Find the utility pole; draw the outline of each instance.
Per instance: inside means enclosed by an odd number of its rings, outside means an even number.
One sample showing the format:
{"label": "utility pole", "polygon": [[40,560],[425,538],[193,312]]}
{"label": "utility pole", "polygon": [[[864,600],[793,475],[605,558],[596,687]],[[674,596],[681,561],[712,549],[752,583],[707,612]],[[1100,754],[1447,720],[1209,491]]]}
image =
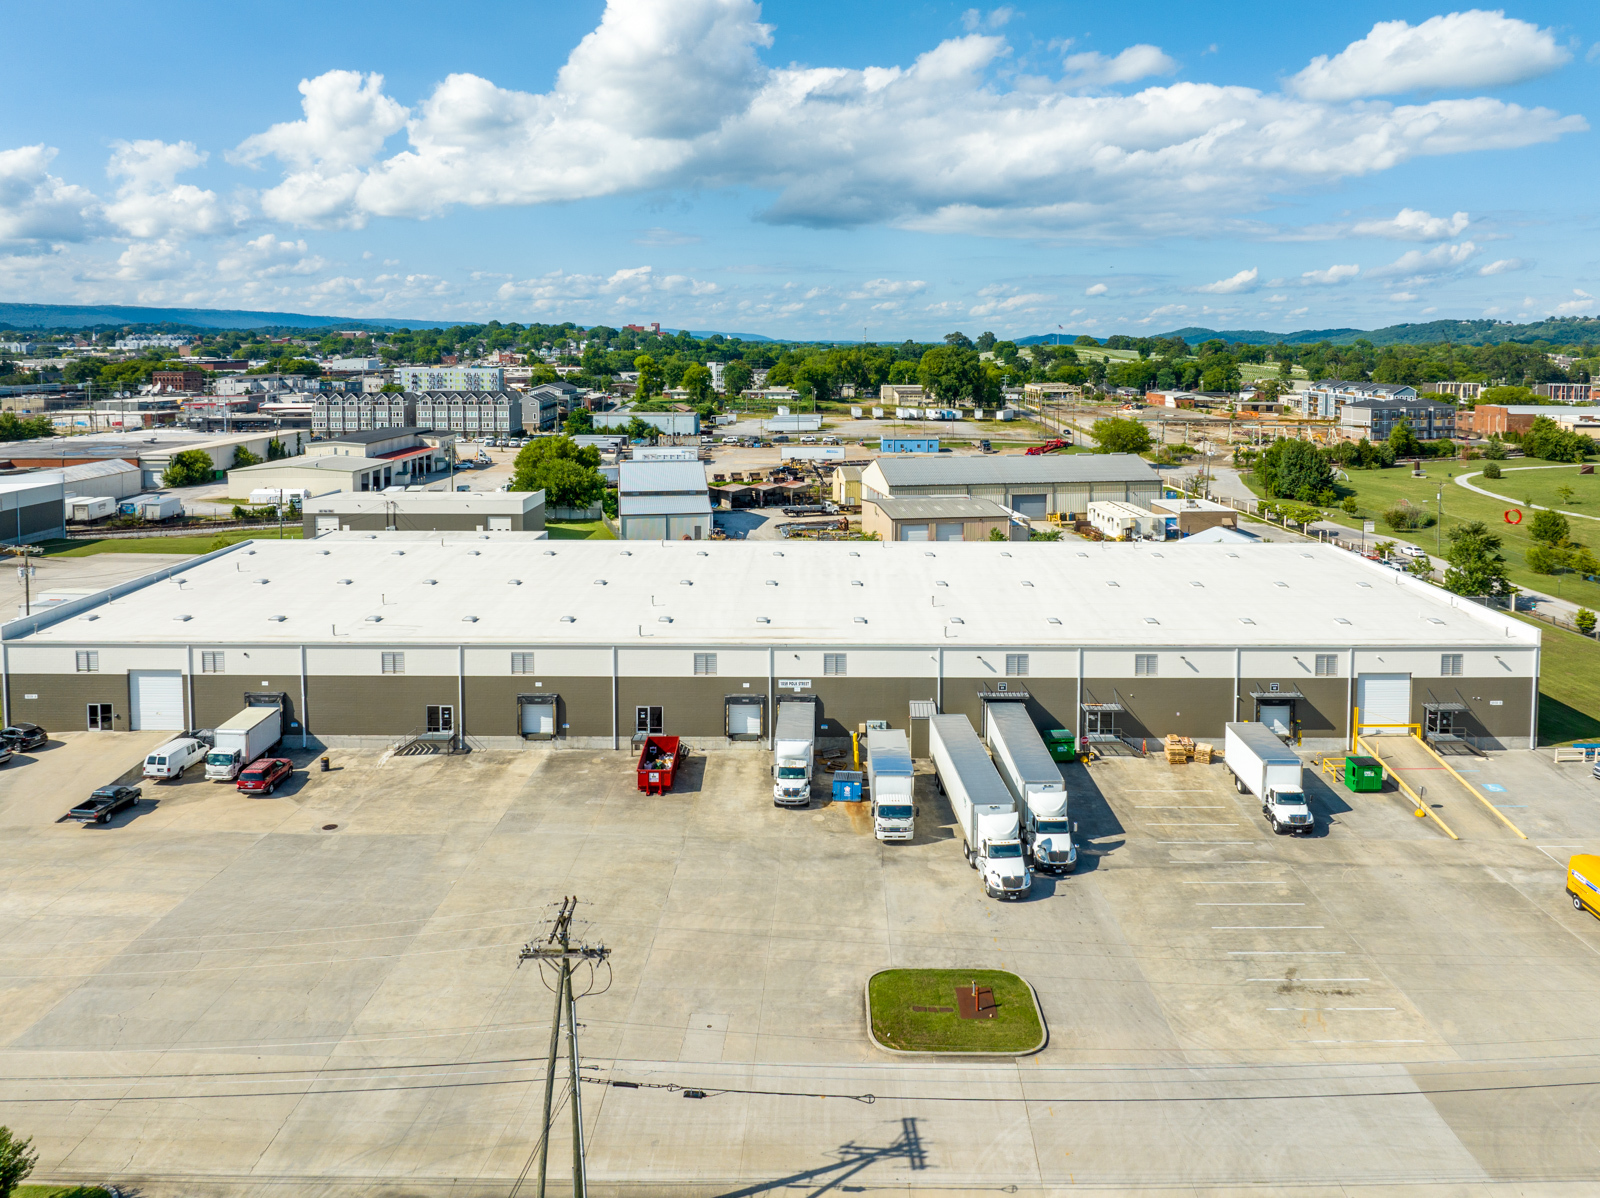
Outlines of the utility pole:
{"label": "utility pole", "polygon": [[568,1031],[568,1065],[571,1090],[573,1173],[573,1198],[587,1198],[586,1161],[583,1143],[576,1013],[576,997],[572,982],[573,961],[606,962],[611,951],[605,946],[574,945],[571,940],[571,925],[578,901],[576,895],[563,898],[549,933],[542,943],[530,942],[519,953],[519,962],[530,960],[555,962],[559,970],[547,1061],[542,1126],[539,1144],[539,1178],[536,1192],[537,1198],[545,1198],[555,1073],[564,1008]]}

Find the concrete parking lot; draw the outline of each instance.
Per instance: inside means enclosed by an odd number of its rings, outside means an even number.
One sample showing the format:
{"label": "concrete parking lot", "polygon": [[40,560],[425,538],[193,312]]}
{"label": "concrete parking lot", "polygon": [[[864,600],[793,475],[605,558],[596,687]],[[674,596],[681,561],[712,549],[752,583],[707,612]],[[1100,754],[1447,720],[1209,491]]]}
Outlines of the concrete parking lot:
{"label": "concrete parking lot", "polygon": [[[562,895],[580,896],[580,934],[614,954],[580,1005],[591,1184],[598,1195],[698,1195],[851,1190],[1238,1194],[1580,1194],[1600,1185],[1600,1050],[1591,1001],[1600,980],[1600,923],[1570,907],[1561,866],[1571,852],[1600,850],[1599,782],[1542,751],[1464,760],[1457,766],[1530,837],[1524,842],[1434,766],[1394,760],[1462,839],[1452,842],[1394,792],[1355,796],[1319,774],[1312,785],[1317,835],[1277,838],[1221,769],[1128,757],[1064,767],[1087,851],[1076,876],[1039,882],[1028,902],[989,901],[960,857],[948,807],[921,778],[918,838],[910,845],[879,845],[858,805],[815,802],[809,812],[773,809],[765,754],[741,749],[693,755],[674,794],[639,796],[626,754],[563,749],[408,758],[339,750],[325,773],[304,753],[292,783],[265,800],[192,779],[145,789],[159,800],[100,829],[54,822],[76,796],[138,759],[149,736],[72,734],[0,778],[0,1121],[36,1138],[40,1180],[129,1182],[143,1195],[508,1194],[537,1141],[551,994],[516,955]],[[1048,1048],[1021,1060],[889,1059],[866,1042],[861,987],[875,969],[916,965],[1005,967],[1034,983],[1050,1028]],[[557,1193],[570,1158],[563,1115],[551,1140]]]}

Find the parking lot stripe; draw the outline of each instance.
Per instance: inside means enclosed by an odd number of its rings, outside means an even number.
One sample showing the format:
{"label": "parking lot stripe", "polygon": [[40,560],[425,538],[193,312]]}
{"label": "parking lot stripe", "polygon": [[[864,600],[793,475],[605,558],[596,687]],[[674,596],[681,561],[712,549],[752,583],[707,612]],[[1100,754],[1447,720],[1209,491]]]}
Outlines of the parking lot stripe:
{"label": "parking lot stripe", "polygon": [[[1163,845],[1228,845],[1249,844],[1254,842],[1246,840],[1208,841],[1194,840],[1169,840],[1156,842]],[[1217,864],[1232,863],[1236,864],[1249,863],[1268,863],[1266,862],[1217,862],[1208,864]]]}
{"label": "parking lot stripe", "polygon": [[1305,902],[1198,902],[1194,905],[1205,906],[1230,907],[1267,907],[1290,906],[1305,906]]}
{"label": "parking lot stripe", "polygon": [[1326,925],[1213,925],[1211,930],[1323,930]]}
{"label": "parking lot stripe", "polygon": [[[1287,880],[1228,880],[1222,881],[1200,880],[1184,880],[1180,884],[1193,885],[1287,885],[1292,884]],[[1233,863],[1218,863],[1222,864],[1235,864]]]}
{"label": "parking lot stripe", "polygon": [[1393,1011],[1397,1008],[1388,1007],[1354,1008],[1330,1007],[1303,1008],[1299,1007],[1284,1007],[1282,1008],[1266,1008],[1266,1010],[1279,1012],[1292,1011],[1328,1011],[1351,1012],[1376,1012]]}
{"label": "parking lot stripe", "polygon": [[1159,827],[1186,826],[1206,827],[1229,826],[1238,826],[1241,821],[1199,822],[1184,821],[1180,822],[1168,821],[1147,821],[1148,826]]}
{"label": "parking lot stripe", "polygon": [[1315,955],[1319,956],[1346,955],[1343,950],[1326,951],[1296,950],[1237,950],[1228,952],[1229,956],[1248,955]]}
{"label": "parking lot stripe", "polygon": [[1224,805],[1135,805],[1135,809],[1176,810],[1225,810]]}
{"label": "parking lot stripe", "polygon": [[[1345,978],[1294,978],[1294,982],[1315,982],[1319,983],[1338,982],[1366,982],[1372,979],[1365,977],[1347,977]],[[1289,980],[1281,977],[1272,977],[1268,978],[1251,978],[1245,980],[1251,982],[1272,982],[1277,983]]]}

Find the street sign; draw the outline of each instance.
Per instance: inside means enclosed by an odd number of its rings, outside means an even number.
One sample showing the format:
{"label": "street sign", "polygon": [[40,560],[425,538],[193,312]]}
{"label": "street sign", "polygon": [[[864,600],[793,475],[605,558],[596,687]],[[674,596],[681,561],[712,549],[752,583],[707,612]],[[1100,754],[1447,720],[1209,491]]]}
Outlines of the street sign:
{"label": "street sign", "polygon": [[1375,521],[1369,520],[1363,521],[1363,533],[1373,533],[1376,529]]}

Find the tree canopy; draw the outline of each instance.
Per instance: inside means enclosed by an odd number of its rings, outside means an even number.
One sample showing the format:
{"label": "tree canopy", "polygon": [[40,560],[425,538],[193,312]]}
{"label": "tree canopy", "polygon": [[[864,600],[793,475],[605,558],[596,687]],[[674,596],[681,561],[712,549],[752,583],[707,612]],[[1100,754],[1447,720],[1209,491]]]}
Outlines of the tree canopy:
{"label": "tree canopy", "polygon": [[547,507],[588,508],[600,502],[605,489],[603,476],[599,473],[600,453],[594,446],[579,446],[569,435],[537,438],[519,452],[515,461],[511,490],[518,492],[544,490]]}
{"label": "tree canopy", "polygon": [[1490,532],[1482,521],[1471,521],[1453,527],[1446,533],[1449,545],[1445,555],[1449,565],[1444,576],[1444,587],[1454,593],[1471,596],[1502,596],[1515,594],[1517,590],[1507,579],[1505,557],[1499,552],[1503,543],[1499,535]]}
{"label": "tree canopy", "polygon": [[1116,417],[1107,417],[1095,421],[1091,427],[1091,433],[1097,443],[1100,453],[1143,453],[1151,447],[1152,441],[1147,427],[1138,420]]}
{"label": "tree canopy", "polygon": [[1312,442],[1282,437],[1260,454],[1255,467],[1256,473],[1267,493],[1275,498],[1291,498],[1306,503],[1318,502],[1323,493],[1332,489],[1334,481],[1333,469],[1328,457]]}
{"label": "tree canopy", "polygon": [[174,454],[162,476],[162,484],[167,487],[184,487],[212,481],[216,474],[214,462],[209,454],[201,450],[188,450]]}

